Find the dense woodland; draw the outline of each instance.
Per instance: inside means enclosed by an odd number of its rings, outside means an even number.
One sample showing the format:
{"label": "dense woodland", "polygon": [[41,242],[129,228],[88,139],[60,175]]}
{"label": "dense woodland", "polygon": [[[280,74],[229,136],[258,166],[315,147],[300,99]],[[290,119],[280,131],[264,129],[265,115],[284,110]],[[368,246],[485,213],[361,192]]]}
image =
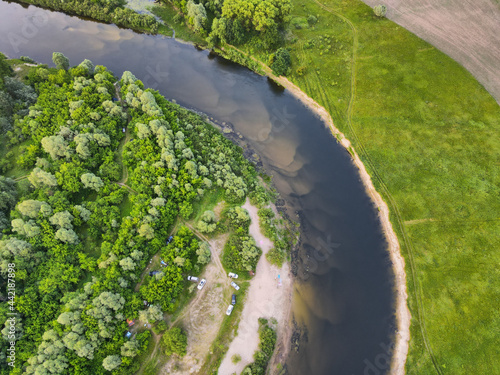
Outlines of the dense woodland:
{"label": "dense woodland", "polygon": [[[127,319],[136,319],[153,324],[163,319],[163,314],[174,311],[179,295],[187,289],[186,274],[199,274],[210,258],[210,251],[186,226],[178,225],[172,241],[166,245],[177,218],[188,219],[196,213],[197,202],[210,192],[216,191],[227,202],[237,207],[249,193],[254,201],[265,202],[265,193],[257,184],[255,169],[243,157],[239,149],[198,116],[168,101],[157,92],[148,89],[128,71],[119,80],[103,66],[94,66],[88,59],[73,68],[62,54],[54,53],[53,60],[57,68],[40,65],[29,70],[24,83],[15,78],[4,57],[0,53],[0,94],[2,109],[3,150],[16,154],[16,161],[10,159],[3,172],[8,174],[13,170],[25,170],[27,175],[16,180],[0,176],[0,287],[5,291],[8,277],[15,273],[16,295],[12,304],[17,312],[16,339],[16,369],[6,366],[7,340],[0,341],[0,374],[131,374],[139,364],[132,359],[146,349],[150,333],[140,328],[130,339],[125,337],[128,328]],[[260,254],[253,241],[251,246],[253,258],[249,259],[242,244],[236,243],[232,258],[246,270],[254,266]],[[141,283],[141,272],[157,252],[167,265],[160,272]],[[229,209],[227,216],[231,226],[242,224],[248,230],[248,214],[237,209]],[[9,303],[0,303],[0,325],[6,325]],[[201,216],[211,225],[211,213]],[[9,329],[3,328],[2,335],[6,338]]]}
{"label": "dense woodland", "polygon": [[[226,44],[237,46],[245,44],[256,50],[264,50],[272,52],[268,63],[277,75],[286,75],[291,65],[291,57],[288,49],[282,47],[285,41],[286,29],[289,22],[292,8],[291,0],[182,0],[160,0],[167,6],[173,6],[178,12],[173,21],[179,23],[185,23],[201,36],[206,37],[209,47],[222,46]],[[223,53],[231,59],[233,50],[228,50]],[[252,65],[250,60],[247,65]]]}

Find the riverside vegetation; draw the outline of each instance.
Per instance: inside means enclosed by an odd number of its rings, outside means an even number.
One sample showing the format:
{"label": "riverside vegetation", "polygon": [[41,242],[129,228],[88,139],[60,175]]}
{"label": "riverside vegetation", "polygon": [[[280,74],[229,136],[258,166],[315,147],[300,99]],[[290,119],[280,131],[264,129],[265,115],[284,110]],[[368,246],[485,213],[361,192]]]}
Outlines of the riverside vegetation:
{"label": "riverside vegetation", "polygon": [[[410,309],[412,314],[411,339],[407,367],[407,373],[493,373],[500,365],[495,352],[497,331],[500,323],[495,302],[500,294],[496,267],[500,259],[498,251],[500,241],[498,187],[500,183],[495,162],[499,154],[500,111],[498,105],[467,71],[451,59],[428,44],[389,20],[376,16],[373,10],[358,0],[311,0],[305,1],[292,0],[288,15],[278,27],[278,43],[271,49],[261,48],[265,42],[258,39],[261,31],[255,30],[240,45],[236,39],[211,38],[213,20],[222,16],[211,12],[209,2],[201,2],[207,15],[203,28],[196,30],[187,9],[166,2],[152,10],[175,29],[178,37],[203,45],[214,44],[222,54],[261,73],[265,64],[273,64],[277,47],[289,51],[291,64],[286,71],[288,78],[330,113],[336,125],[352,142],[373,178],[375,185],[390,206],[392,223],[398,235],[406,262]],[[191,12],[204,18],[201,6],[191,7]]]}
{"label": "riverside vegetation", "polygon": [[[17,79],[9,64],[23,61],[8,61],[0,54],[0,100],[2,132],[2,174],[0,181],[0,283],[5,287],[11,264],[15,263],[16,295],[13,305],[17,314],[15,369],[6,365],[7,339],[0,342],[1,374],[130,374],[138,370],[141,362],[133,359],[147,351],[151,341],[151,331],[142,326],[148,323],[156,334],[166,331],[161,344],[166,355],[183,355],[186,350],[186,336],[180,327],[167,327],[165,316],[179,310],[193,288],[188,288],[187,274],[198,275],[211,258],[210,249],[180,221],[199,216],[198,225],[204,232],[235,232],[229,259],[242,270],[251,269],[258,261],[260,251],[245,232],[232,229],[249,220],[248,213],[239,207],[248,195],[257,204],[266,205],[270,195],[260,184],[255,168],[244,159],[241,150],[198,116],[168,101],[154,90],[148,89],[128,71],[119,80],[103,66],[94,66],[88,59],[71,69],[68,59],[60,53],[53,53],[56,69],[40,64],[24,72],[24,83]],[[214,223],[214,216],[201,205],[206,197],[216,197],[229,205],[224,221]],[[149,259],[158,253],[166,264],[153,276],[140,279]],[[9,332],[7,302],[0,305],[1,334],[6,337]],[[130,328],[127,320],[137,319],[135,327]],[[130,338],[125,335],[128,329],[134,334]],[[177,221],[171,242],[167,243]]]}

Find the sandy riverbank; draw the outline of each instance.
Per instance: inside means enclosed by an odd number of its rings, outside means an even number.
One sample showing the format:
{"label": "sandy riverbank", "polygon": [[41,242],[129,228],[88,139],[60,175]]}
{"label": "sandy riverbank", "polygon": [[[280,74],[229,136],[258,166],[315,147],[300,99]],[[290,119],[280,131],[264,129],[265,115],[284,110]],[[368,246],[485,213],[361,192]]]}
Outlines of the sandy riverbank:
{"label": "sandy riverbank", "polygon": [[[249,213],[251,218],[250,232],[263,253],[256,267],[256,273],[251,282],[241,317],[237,335],[231,343],[219,369],[219,375],[230,375],[234,373],[240,374],[246,365],[253,362],[253,356],[258,347],[259,342],[258,327],[258,318],[263,317],[269,319],[274,317],[277,321],[277,332],[278,336],[275,353],[273,357],[286,358],[290,345],[292,330],[290,321],[293,281],[291,276],[289,264],[285,263],[281,269],[270,264],[264,256],[273,247],[273,243],[261,233],[259,225],[258,209],[250,204],[248,198],[243,206]],[[241,361],[235,364],[231,360],[235,354],[241,356]],[[281,286],[278,286],[277,275],[281,277]]]}

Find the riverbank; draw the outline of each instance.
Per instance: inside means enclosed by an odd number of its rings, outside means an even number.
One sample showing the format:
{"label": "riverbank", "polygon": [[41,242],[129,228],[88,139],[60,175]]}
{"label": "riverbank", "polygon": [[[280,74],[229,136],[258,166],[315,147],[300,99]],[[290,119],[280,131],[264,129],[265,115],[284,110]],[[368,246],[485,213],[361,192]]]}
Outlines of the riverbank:
{"label": "riverbank", "polygon": [[277,77],[267,68],[267,73],[269,77],[287,89],[298,99],[312,111],[318,115],[330,129],[332,133],[342,146],[351,154],[353,161],[357,168],[367,193],[370,197],[379,211],[379,217],[386,238],[395,276],[396,311],[397,327],[397,331],[395,339],[391,369],[391,374],[399,375],[405,373],[405,365],[409,348],[411,315],[407,303],[408,298],[405,267],[405,261],[401,253],[398,239],[390,220],[390,212],[387,204],[376,190],[371,178],[365,166],[351,143],[335,125],[331,116],[324,108],[306,94],[299,88],[285,77],[281,76]]}
{"label": "riverbank", "polygon": [[411,315],[407,304],[408,298],[405,267],[405,261],[402,255],[398,239],[390,220],[390,212],[387,204],[376,190],[371,177],[356,151],[349,140],[345,136],[335,125],[331,116],[327,110],[301,90],[300,88],[283,76],[277,76],[273,74],[271,68],[252,57],[256,61],[260,63],[263,70],[268,77],[285,88],[321,119],[329,128],[332,134],[351,156],[353,161],[357,168],[366,191],[379,211],[379,217],[388,245],[388,250],[391,258],[395,279],[396,310],[397,330],[394,346],[391,367],[391,374],[404,374],[406,361],[409,349]]}
{"label": "riverbank", "polygon": [[[275,319],[277,326],[277,335],[276,350],[269,364],[269,373],[274,373],[277,363],[283,364],[282,360],[286,358],[290,349],[290,343],[292,332],[292,327],[290,323],[292,300],[293,281],[288,261],[281,268],[271,265],[267,260],[265,255],[273,248],[273,243],[266,237],[262,233],[259,223],[258,208],[251,205],[248,198],[242,207],[248,211],[251,219],[249,231],[262,251],[262,254],[256,268],[255,275],[251,280],[241,317],[237,335],[233,340],[219,368],[219,374],[223,375],[236,373],[240,374],[246,366],[254,361],[253,356],[259,345],[258,318]],[[233,356],[238,356],[242,359],[235,363],[233,361]]]}

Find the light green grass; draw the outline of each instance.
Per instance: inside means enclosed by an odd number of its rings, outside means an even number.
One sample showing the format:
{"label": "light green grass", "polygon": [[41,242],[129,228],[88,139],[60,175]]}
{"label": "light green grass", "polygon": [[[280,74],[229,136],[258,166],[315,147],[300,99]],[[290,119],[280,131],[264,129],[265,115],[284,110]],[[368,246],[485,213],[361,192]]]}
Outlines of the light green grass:
{"label": "light green grass", "polygon": [[[293,31],[296,41],[290,44],[294,65],[291,79],[332,114],[335,124],[350,139],[373,178],[376,187],[390,206],[393,225],[398,235],[405,256],[412,317],[410,351],[407,364],[407,374],[490,374],[500,369],[500,360],[497,354],[500,319],[498,304],[500,297],[499,272],[500,246],[500,175],[498,171],[500,156],[500,109],[495,101],[469,73],[450,58],[391,21],[374,17],[371,9],[360,2],[352,0],[322,2],[336,14],[328,13],[312,0],[304,4],[295,0],[293,16],[319,15],[319,23],[312,27]],[[306,74],[298,75],[295,69],[305,65]],[[420,219],[434,219],[413,224],[403,222]],[[317,48],[304,48],[311,40],[315,41]],[[334,40],[328,52],[325,39]]]}

